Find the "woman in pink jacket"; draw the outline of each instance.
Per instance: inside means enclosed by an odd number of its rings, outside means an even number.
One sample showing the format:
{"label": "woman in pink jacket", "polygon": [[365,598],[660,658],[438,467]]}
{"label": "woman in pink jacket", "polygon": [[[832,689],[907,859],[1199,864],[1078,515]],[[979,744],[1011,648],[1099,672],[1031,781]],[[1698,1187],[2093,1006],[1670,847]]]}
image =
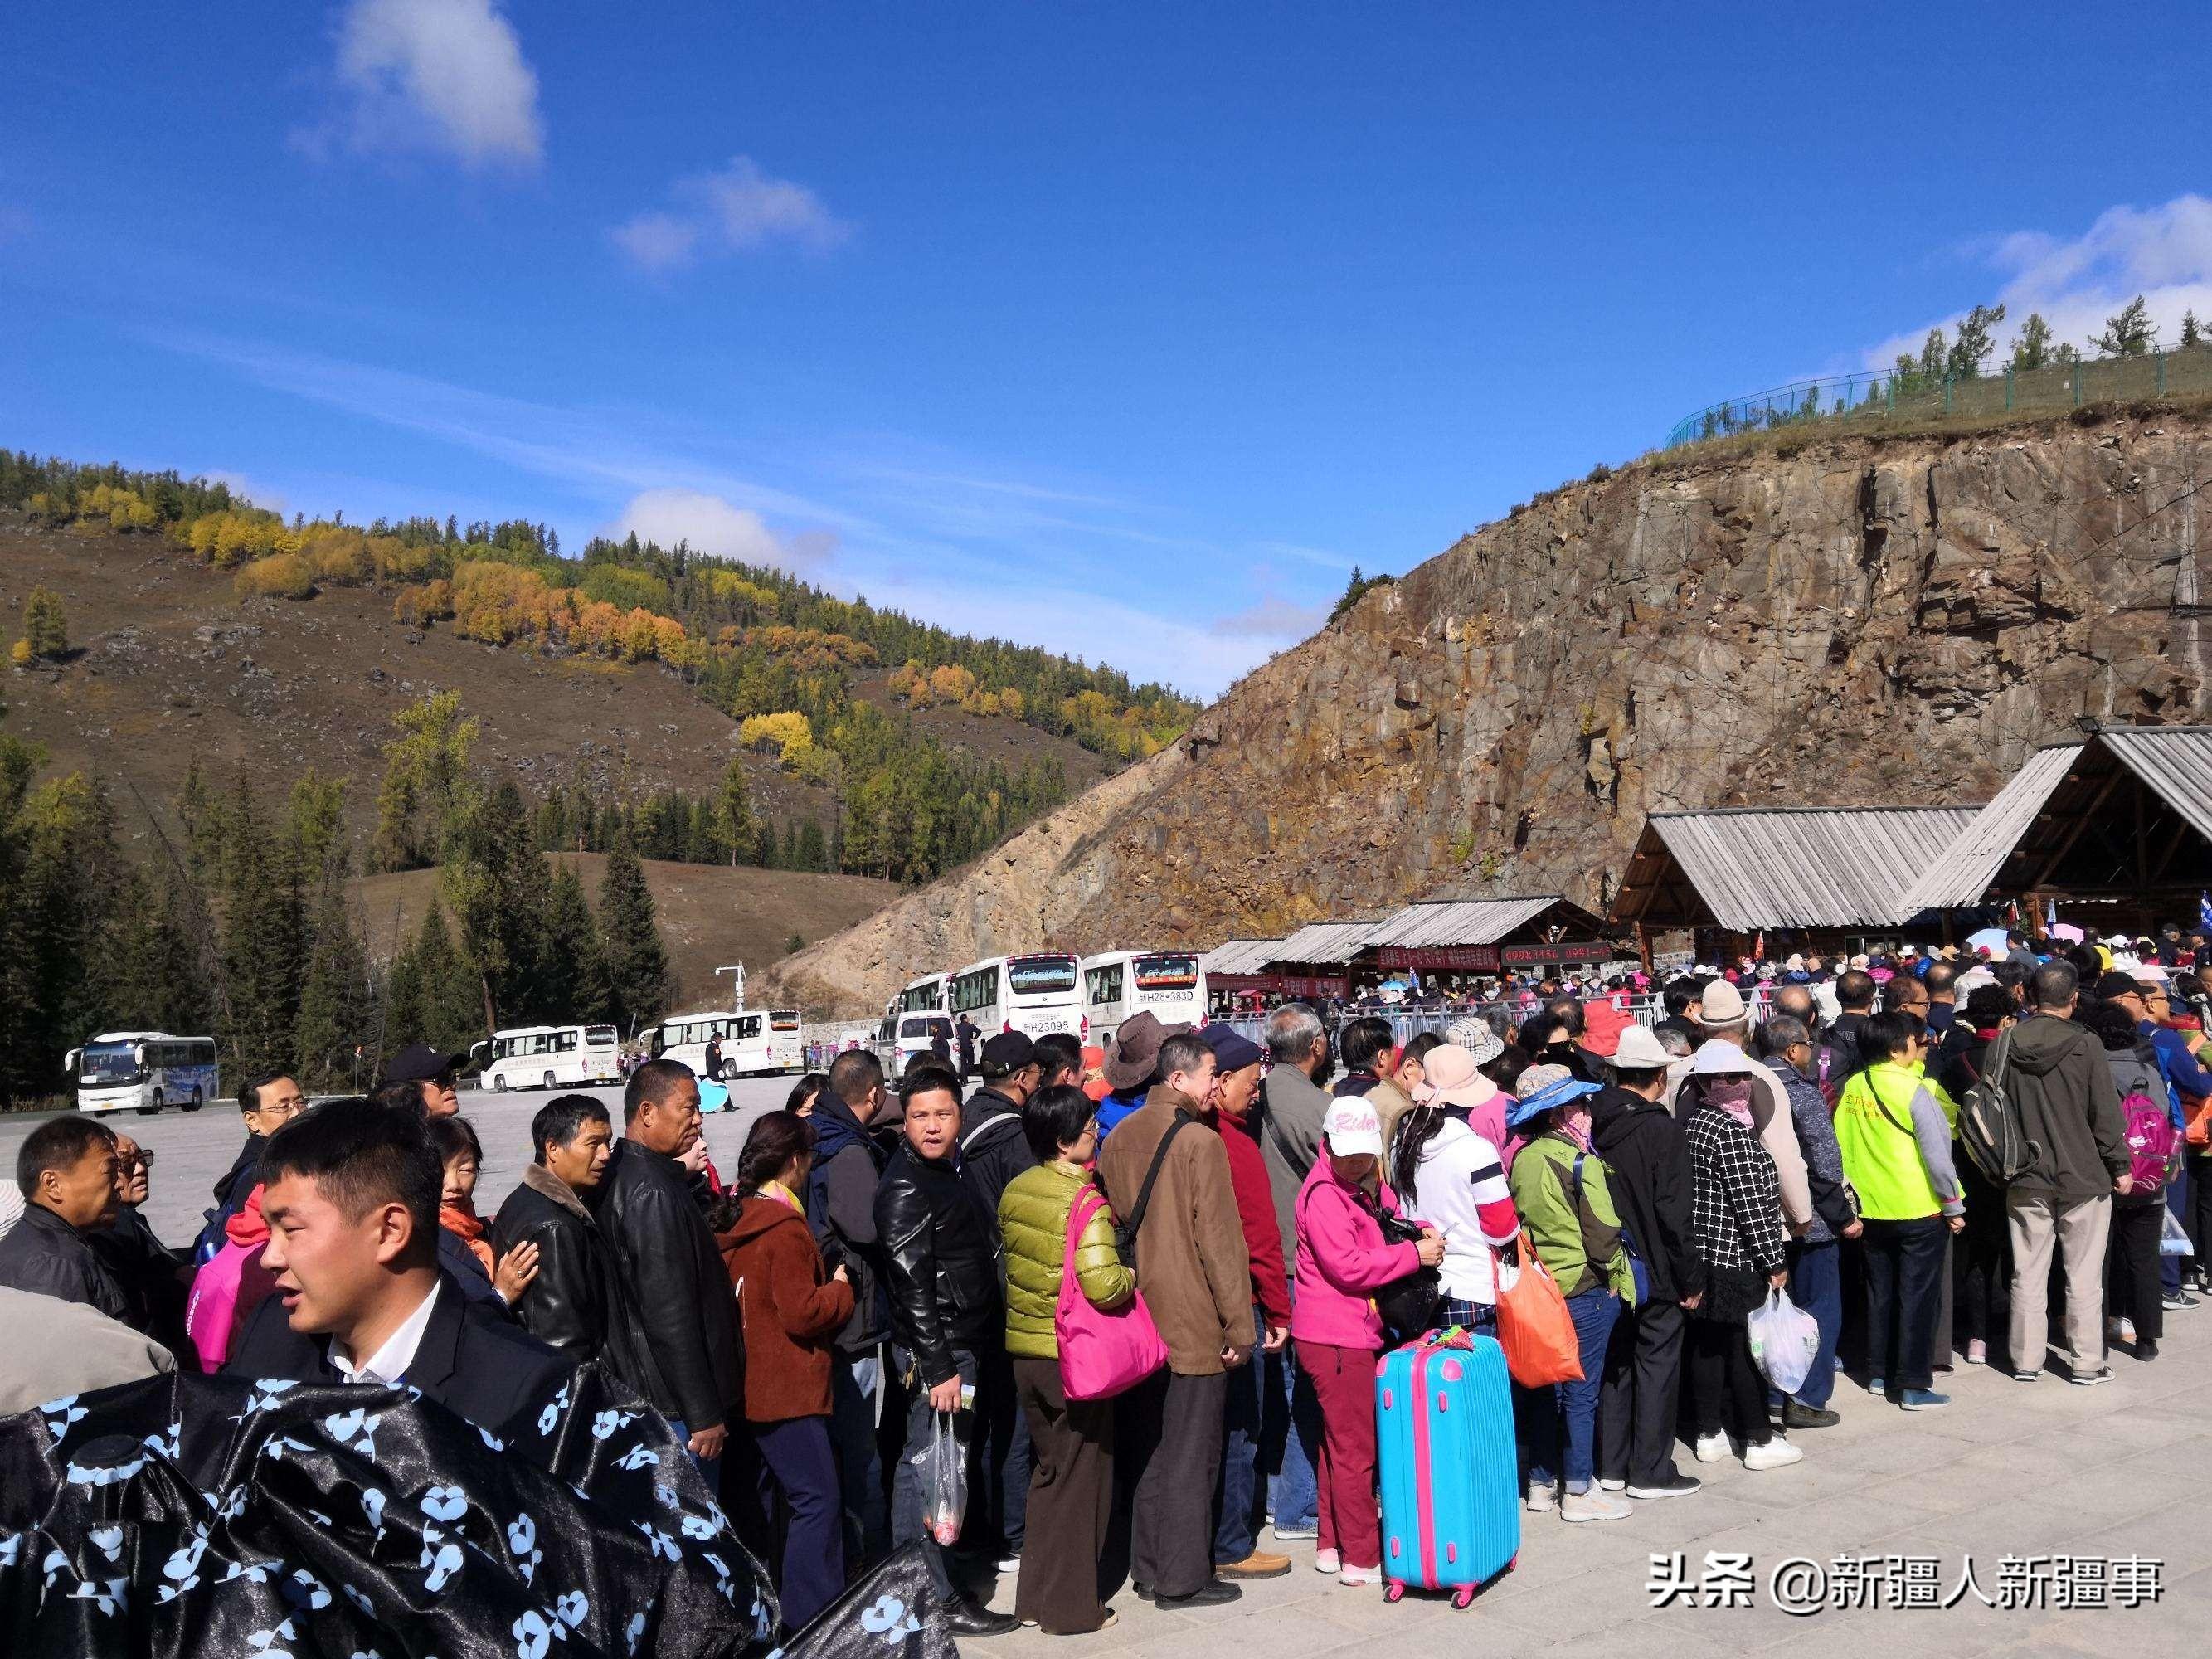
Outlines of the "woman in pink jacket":
{"label": "woman in pink jacket", "polygon": [[1323,1123],[1322,1149],[1296,1200],[1296,1290],[1291,1328],[1300,1367],[1313,1381],[1324,1422],[1317,1472],[1320,1493],[1317,1567],[1350,1586],[1380,1583],[1381,1539],[1375,1496],[1376,1478],[1376,1365],[1386,1339],[1372,1293],[1421,1266],[1436,1266],[1443,1255],[1443,1241],[1431,1229],[1415,1243],[1386,1244],[1376,1215],[1400,1206],[1381,1176],[1382,1139],[1378,1114],[1364,1098],[1344,1097],[1334,1102]]}

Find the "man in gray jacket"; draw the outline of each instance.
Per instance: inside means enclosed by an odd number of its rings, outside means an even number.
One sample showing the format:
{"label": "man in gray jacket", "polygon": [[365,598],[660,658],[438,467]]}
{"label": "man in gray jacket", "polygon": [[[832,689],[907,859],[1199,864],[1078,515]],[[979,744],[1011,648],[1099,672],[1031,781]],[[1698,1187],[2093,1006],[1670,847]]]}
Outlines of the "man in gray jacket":
{"label": "man in gray jacket", "polygon": [[2054,1238],[2062,1256],[2065,1279],[2066,1363],[2070,1381],[2085,1386],[2108,1382],[2113,1373],[2101,1362],[2105,1267],[2113,1193],[2131,1190],[2122,1106],[2099,1039],[2071,1018],[2078,1000],[2078,977],[2070,965],[2057,961],[2039,967],[2027,984],[2031,1013],[2006,1035],[2007,1054],[1988,1059],[2018,1114],[2022,1133],[2036,1148],[2035,1162],[2006,1191],[2006,1206],[2015,1272],[2009,1340],[2016,1381],[2039,1380],[2046,1348],[2047,1304],[2039,1289],[2047,1282]]}
{"label": "man in gray jacket", "polygon": [[[1291,1003],[1273,1012],[1266,1028],[1265,1043],[1271,1063],[1262,1085],[1264,1107],[1259,1115],[1259,1139],[1279,1227],[1285,1265],[1296,1262],[1295,1200],[1318,1154],[1322,1126],[1333,1098],[1320,1084],[1327,1079],[1331,1052],[1326,1030],[1312,1008]],[[1281,1448],[1271,1500],[1274,1535],[1280,1541],[1317,1537],[1319,1494],[1313,1458],[1321,1446],[1319,1402],[1310,1382],[1301,1378],[1289,1344],[1279,1354],[1267,1357],[1271,1392],[1263,1397],[1272,1407],[1262,1427],[1261,1467],[1279,1443]]]}

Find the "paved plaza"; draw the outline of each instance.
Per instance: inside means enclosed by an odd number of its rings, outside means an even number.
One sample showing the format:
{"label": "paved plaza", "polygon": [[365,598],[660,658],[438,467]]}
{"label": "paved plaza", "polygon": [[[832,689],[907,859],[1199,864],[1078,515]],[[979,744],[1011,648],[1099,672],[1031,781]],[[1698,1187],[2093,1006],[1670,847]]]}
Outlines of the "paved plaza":
{"label": "paved plaza", "polygon": [[[1710,1483],[1698,1497],[1638,1505],[1627,1522],[1567,1526],[1553,1516],[1525,1516],[1520,1565],[1464,1613],[1419,1594],[1386,1607],[1378,1589],[1348,1589],[1313,1571],[1311,1544],[1285,1546],[1297,1565],[1288,1578],[1250,1585],[1236,1607],[1165,1613],[1121,1592],[1116,1627],[1084,1638],[1047,1638],[1034,1632],[964,1644],[970,1654],[1061,1659],[1248,1654],[1257,1659],[1401,1659],[1425,1655],[1620,1654],[1632,1659],[1785,1652],[1793,1659],[1905,1659],[1909,1654],[2153,1656],[2201,1651],[2212,1626],[2212,1306],[2169,1315],[2162,1358],[2148,1366],[2116,1352],[2112,1384],[2083,1389],[2050,1375],[2032,1387],[1964,1364],[1942,1383],[1955,1399],[1948,1411],[1907,1415],[1841,1382],[1839,1427],[1799,1433],[1803,1463],[1768,1474],[1681,1462]],[[198,1114],[114,1120],[159,1153],[149,1219],[170,1243],[188,1239],[241,1133],[235,1110],[212,1105]],[[490,1214],[527,1159],[527,1122],[544,1095],[463,1097],[487,1149],[481,1208]],[[736,1110],[708,1118],[706,1129],[717,1166],[731,1170],[750,1117],[782,1102],[789,1079],[756,1079],[735,1085]],[[1794,1557],[1816,1564],[1826,1578],[1825,1609],[1803,1618],[1776,1607],[1770,1577]],[[2161,1562],[2157,1602],[2058,1610],[2057,1601],[2120,1600],[2150,1559]],[[1666,1608],[1653,1606],[1654,1554],[1664,1576],[1677,1553],[1688,1595]],[[1730,1595],[1732,1558],[1748,1558],[1748,1606],[1686,1605]],[[1893,1595],[1953,1600],[1971,1559],[1974,1584],[1950,1608],[1884,1606]],[[1783,1588],[1802,1601],[1821,1599],[1805,1567],[1790,1566]],[[0,1155],[9,1159],[33,1119],[0,1119]],[[1990,1607],[2038,1586],[2043,1607]],[[1014,1581],[1006,1578],[993,1605],[1012,1608]]]}

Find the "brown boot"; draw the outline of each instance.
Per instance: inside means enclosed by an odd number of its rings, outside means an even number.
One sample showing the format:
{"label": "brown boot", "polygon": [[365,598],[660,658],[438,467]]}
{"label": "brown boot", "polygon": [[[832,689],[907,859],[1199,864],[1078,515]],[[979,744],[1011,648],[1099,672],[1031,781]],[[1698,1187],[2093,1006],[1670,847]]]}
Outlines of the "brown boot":
{"label": "brown boot", "polygon": [[1266,1579],[1288,1575],[1291,1569],[1291,1562],[1287,1556],[1261,1553],[1256,1550],[1240,1561],[1216,1565],[1215,1571],[1219,1577],[1239,1579]]}

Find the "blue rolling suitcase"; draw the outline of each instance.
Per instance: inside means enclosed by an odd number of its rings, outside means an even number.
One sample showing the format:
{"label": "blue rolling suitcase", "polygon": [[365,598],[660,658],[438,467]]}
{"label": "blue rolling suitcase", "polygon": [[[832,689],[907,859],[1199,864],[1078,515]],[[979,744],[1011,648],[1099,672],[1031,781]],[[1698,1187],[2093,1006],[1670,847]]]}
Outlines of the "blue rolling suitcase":
{"label": "blue rolling suitcase", "polygon": [[1454,1607],[1465,1608],[1481,1586],[1516,1564],[1520,1541],[1517,1462],[1507,1368],[1497,1341],[1455,1329],[1431,1334],[1383,1356],[1377,1367],[1378,1443],[1386,1601],[1397,1601],[1408,1586],[1454,1590]]}

